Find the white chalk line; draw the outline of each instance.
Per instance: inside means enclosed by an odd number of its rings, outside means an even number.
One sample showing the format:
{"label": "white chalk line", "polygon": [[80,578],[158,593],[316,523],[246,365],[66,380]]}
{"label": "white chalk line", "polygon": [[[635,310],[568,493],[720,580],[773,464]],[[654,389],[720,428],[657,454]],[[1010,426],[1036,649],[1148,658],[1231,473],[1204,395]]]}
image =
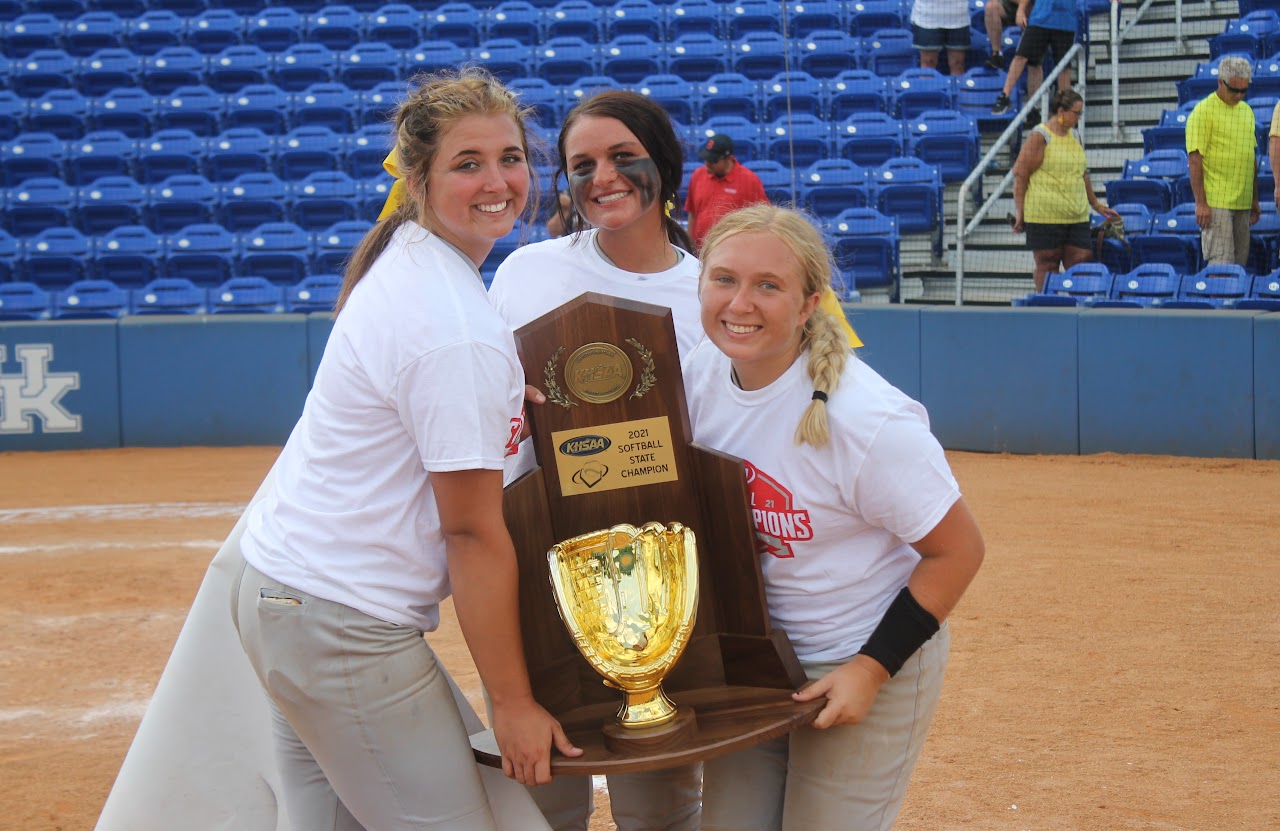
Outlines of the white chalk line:
{"label": "white chalk line", "polygon": [[23,508],[0,510],[0,524],[27,524],[89,520],[96,521],[129,521],[171,519],[238,518],[243,512],[248,503],[234,502],[194,502],[190,503],[154,503],[89,505]]}
{"label": "white chalk line", "polygon": [[120,722],[137,722],[141,720],[150,702],[150,697],[138,698],[117,698],[86,708],[67,707],[46,709],[28,707],[4,710],[0,710],[0,723],[30,731],[51,725],[63,729],[70,727],[88,729],[104,724]]}
{"label": "white chalk line", "polygon": [[59,543],[20,545],[0,545],[0,556],[9,555],[78,553],[93,551],[135,550],[147,550],[177,548],[186,548],[210,551],[216,551],[222,544],[222,540],[180,540],[178,541],[90,541]]}

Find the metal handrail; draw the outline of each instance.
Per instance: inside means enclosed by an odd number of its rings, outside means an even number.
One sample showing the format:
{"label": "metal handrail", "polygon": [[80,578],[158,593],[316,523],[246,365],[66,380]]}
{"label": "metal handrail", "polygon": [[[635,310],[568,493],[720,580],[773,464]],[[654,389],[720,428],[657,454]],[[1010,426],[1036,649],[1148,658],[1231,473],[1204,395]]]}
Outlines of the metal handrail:
{"label": "metal handrail", "polygon": [[[1130,34],[1131,30],[1138,24],[1152,4],[1153,0],[1145,0],[1138,8],[1123,29],[1119,29],[1119,2],[1113,0],[1109,9],[1110,28],[1111,81],[1112,105],[1112,138],[1118,141],[1121,137],[1119,117],[1119,47]],[[1184,46],[1183,33],[1182,0],[1175,0],[1176,38],[1180,47]]]}
{"label": "metal handrail", "polygon": [[[965,207],[971,187],[984,173],[998,152],[1012,141],[1026,117],[1056,86],[1056,79],[1071,63],[1073,59],[1083,54],[1083,45],[1078,42],[1071,47],[1063,58],[1043,80],[1039,88],[1022,107],[1011,122],[961,185],[957,199],[956,242],[956,272],[955,305],[962,306],[962,292],[964,276],[964,239],[985,219],[996,199],[1000,197],[1013,179],[1012,164],[1010,169],[976,212],[969,224],[965,225]],[[1084,128],[1083,119],[1078,128],[1083,142]],[[1078,91],[1083,95],[1083,83]],[[1084,78],[1083,70],[1078,77]]]}

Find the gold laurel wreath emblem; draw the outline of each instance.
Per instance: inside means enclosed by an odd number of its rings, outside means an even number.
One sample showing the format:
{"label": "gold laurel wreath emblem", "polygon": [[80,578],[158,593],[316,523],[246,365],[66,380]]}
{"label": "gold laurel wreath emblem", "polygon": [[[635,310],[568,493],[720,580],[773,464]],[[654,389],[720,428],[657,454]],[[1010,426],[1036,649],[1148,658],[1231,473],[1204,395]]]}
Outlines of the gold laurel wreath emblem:
{"label": "gold laurel wreath emblem", "polygon": [[550,400],[566,409],[576,406],[576,402],[572,401],[559,386],[556,379],[558,362],[565,349],[562,345],[550,358],[544,366],[544,381],[547,387],[547,393]]}
{"label": "gold laurel wreath emblem", "polygon": [[629,398],[641,398],[650,390],[656,381],[655,368],[652,352],[648,349],[635,338],[627,338],[626,342],[635,348],[643,363],[643,367],[639,381]]}

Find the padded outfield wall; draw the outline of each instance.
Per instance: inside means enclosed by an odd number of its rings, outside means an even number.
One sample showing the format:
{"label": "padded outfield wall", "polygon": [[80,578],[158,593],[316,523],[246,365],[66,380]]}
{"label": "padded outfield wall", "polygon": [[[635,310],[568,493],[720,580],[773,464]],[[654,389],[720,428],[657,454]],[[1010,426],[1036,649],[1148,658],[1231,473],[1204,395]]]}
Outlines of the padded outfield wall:
{"label": "padded outfield wall", "polygon": [[[1280,460],[1280,314],[1222,311],[1011,309],[854,305],[846,311],[867,345],[859,355],[891,382],[927,405],[935,434],[948,449],[1016,453],[1137,453]],[[282,444],[298,418],[331,325],[327,315],[273,315],[265,316],[130,317],[115,321],[0,323],[0,451],[145,446]]]}

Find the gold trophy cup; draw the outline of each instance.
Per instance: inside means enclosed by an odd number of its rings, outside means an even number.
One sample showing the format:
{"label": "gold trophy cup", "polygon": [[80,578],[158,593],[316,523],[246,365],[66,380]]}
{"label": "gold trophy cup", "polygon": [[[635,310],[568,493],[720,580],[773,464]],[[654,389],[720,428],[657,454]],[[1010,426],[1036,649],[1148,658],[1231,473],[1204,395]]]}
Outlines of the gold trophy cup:
{"label": "gold trophy cup", "polygon": [[692,710],[678,709],[662,690],[661,682],[679,659],[692,634],[698,602],[698,566],[695,535],[679,522],[666,527],[652,521],[638,528],[624,524],[578,536],[553,546],[547,555],[557,608],[579,651],[608,684],[625,693],[616,723],[605,724],[605,744],[616,753],[680,740],[695,729]]}

